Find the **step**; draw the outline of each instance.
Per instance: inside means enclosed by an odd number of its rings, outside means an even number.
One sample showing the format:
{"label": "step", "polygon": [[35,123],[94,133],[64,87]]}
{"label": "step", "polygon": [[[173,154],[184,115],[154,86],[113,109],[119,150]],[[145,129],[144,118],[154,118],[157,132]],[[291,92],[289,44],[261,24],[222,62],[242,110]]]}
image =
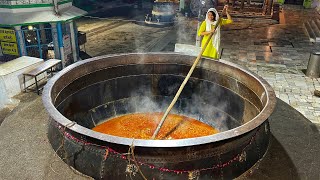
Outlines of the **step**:
{"label": "step", "polygon": [[251,0],[251,2],[253,2],[264,3],[264,0]]}
{"label": "step", "polygon": [[312,42],[316,42],[316,37],[308,21],[304,23],[304,26],[307,33],[309,37],[311,43]]}
{"label": "step", "polygon": [[310,20],[312,21],[309,21],[309,23],[316,37],[316,42],[320,42],[320,31],[314,20]]}
{"label": "step", "polygon": [[314,20],[314,21],[320,31],[320,20],[318,19]]}
{"label": "step", "polygon": [[[253,3],[259,3],[264,4],[264,0],[250,0],[250,4]],[[235,0],[232,2],[240,2],[241,4],[241,0]],[[245,0],[244,2],[246,5],[247,1]]]}
{"label": "step", "polygon": [[[248,6],[251,7],[249,6],[256,7],[262,7],[263,5],[263,3],[251,3],[250,5],[245,3],[244,6]],[[239,6],[240,7],[241,6],[241,2],[234,2],[233,5],[233,7]]]}

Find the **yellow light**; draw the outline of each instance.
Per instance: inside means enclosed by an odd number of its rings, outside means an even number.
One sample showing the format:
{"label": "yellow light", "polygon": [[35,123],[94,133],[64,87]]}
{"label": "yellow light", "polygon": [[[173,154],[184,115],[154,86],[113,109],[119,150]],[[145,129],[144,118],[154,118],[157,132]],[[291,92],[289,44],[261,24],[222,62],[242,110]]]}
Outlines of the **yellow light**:
{"label": "yellow light", "polygon": [[31,25],[29,25],[28,28],[28,30],[33,30],[33,26]]}

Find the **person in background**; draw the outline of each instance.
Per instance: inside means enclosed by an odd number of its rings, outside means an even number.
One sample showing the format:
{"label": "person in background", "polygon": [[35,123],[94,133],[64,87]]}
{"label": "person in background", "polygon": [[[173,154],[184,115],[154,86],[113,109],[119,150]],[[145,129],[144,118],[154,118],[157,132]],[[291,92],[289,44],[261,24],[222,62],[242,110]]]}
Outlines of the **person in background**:
{"label": "person in background", "polygon": [[227,17],[227,19],[221,18],[220,24],[217,28],[215,32],[214,31],[215,26],[217,26],[217,23],[220,17],[216,9],[214,8],[210,8],[207,12],[205,21],[202,22],[198,32],[198,36],[203,36],[201,45],[202,49],[203,47],[210,36],[211,33],[214,33],[210,41],[202,55],[202,56],[207,57],[214,59],[219,59],[220,54],[220,29],[221,25],[224,25],[229,24],[233,22],[228,12],[228,5],[225,5],[222,14],[226,13]]}

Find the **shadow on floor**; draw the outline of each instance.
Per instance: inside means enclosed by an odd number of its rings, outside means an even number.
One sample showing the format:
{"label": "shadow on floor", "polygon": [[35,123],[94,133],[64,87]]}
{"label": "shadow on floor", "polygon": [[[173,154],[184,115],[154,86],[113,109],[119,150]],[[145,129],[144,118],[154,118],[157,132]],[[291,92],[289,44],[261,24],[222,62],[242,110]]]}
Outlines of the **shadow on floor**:
{"label": "shadow on floor", "polygon": [[88,59],[93,57],[91,56],[85,52],[84,51],[80,51],[79,54],[80,58],[83,60]]}
{"label": "shadow on floor", "polygon": [[273,113],[269,118],[270,126],[272,134],[270,138],[270,143],[269,148],[264,158],[255,167],[244,174],[237,179],[279,179],[283,180],[304,179],[319,179],[320,173],[317,167],[320,167],[320,136],[318,127],[293,108],[281,100],[277,98],[277,105]]}

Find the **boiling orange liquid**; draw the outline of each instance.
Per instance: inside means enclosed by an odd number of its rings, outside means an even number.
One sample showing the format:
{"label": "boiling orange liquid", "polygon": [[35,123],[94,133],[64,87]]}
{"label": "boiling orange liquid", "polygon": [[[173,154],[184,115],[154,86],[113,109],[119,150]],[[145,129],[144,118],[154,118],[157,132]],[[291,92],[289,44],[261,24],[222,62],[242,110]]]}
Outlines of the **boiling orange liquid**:
{"label": "boiling orange liquid", "polygon": [[[163,113],[139,113],[135,114],[131,114],[118,117],[109,120],[93,128],[93,130],[99,132],[116,136],[138,139],[151,139],[152,136],[155,130],[163,115]],[[156,139],[180,139],[197,137],[215,134],[218,133],[218,130],[206,124],[194,119],[187,117],[179,115],[173,114],[169,114],[166,119],[157,136]]]}

